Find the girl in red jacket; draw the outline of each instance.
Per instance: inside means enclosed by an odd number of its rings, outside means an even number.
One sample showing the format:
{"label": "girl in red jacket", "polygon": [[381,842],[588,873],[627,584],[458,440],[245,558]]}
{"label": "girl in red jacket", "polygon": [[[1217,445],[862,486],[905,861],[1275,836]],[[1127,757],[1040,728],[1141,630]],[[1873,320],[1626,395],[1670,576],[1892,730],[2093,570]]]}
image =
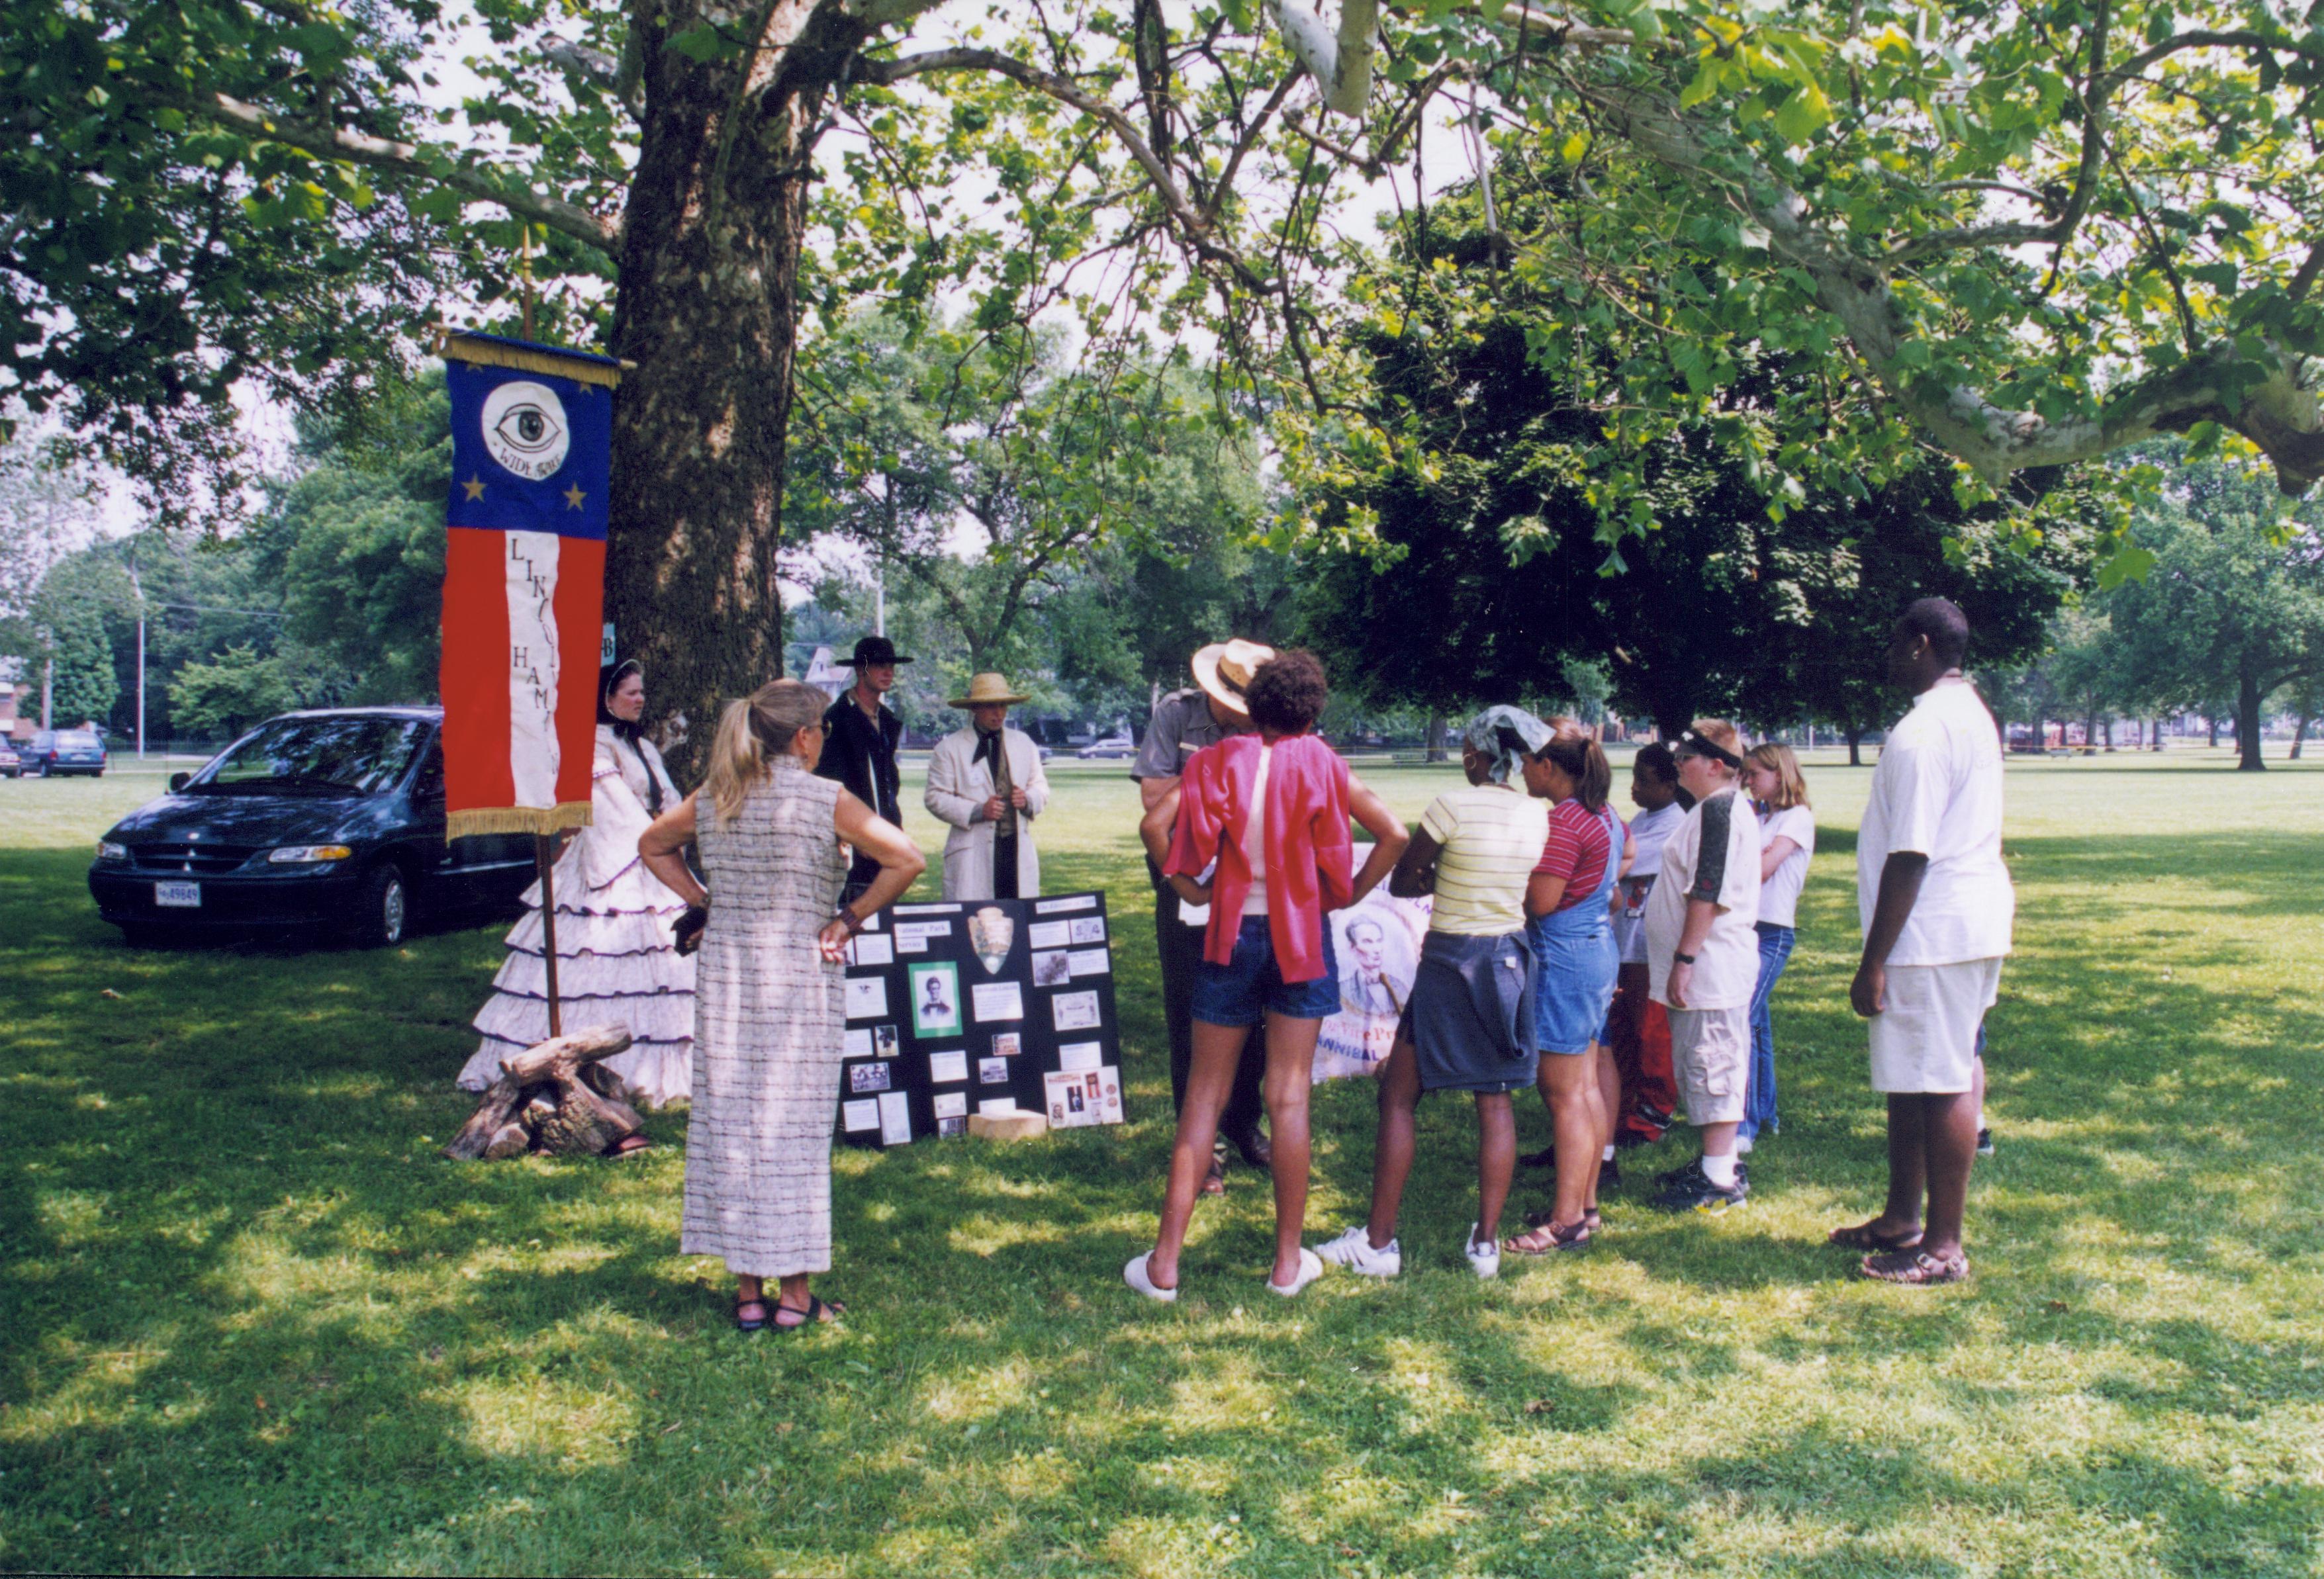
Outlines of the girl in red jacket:
{"label": "girl in red jacket", "polygon": [[[1242,694],[1257,733],[1228,738],[1195,754],[1184,773],[1174,831],[1149,821],[1143,831],[1151,849],[1169,838],[1161,868],[1185,904],[1212,906],[1193,1002],[1194,1050],[1156,1246],[1128,1262],[1124,1280],[1150,1299],[1175,1299],[1180,1252],[1247,1031],[1263,1021],[1268,1031],[1264,1100],[1269,1118],[1277,1245],[1268,1287],[1284,1297],[1297,1294],[1322,1271],[1322,1261],[1301,1245],[1310,1156],[1308,1113],[1313,1058],[1322,1019],[1337,1008],[1337,970],[1327,913],[1356,903],[1393,868],[1408,839],[1402,824],[1312,730],[1329,696],[1323,667],[1310,653],[1283,652],[1253,670]],[[1352,875],[1351,815],[1376,840],[1360,871]]]}

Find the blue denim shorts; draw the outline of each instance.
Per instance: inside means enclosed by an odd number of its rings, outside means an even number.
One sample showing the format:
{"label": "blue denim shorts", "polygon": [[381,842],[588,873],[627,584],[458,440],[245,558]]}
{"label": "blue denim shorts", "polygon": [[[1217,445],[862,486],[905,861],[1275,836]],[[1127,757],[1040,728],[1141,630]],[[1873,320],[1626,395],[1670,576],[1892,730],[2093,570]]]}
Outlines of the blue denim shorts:
{"label": "blue denim shorts", "polygon": [[1193,987],[1192,1018],[1220,1026],[1248,1027],[1261,1024],[1268,1011],[1289,1018],[1322,1019],[1339,1010],[1340,996],[1333,930],[1327,919],[1322,929],[1323,974],[1314,980],[1294,984],[1282,980],[1265,914],[1242,917],[1230,964],[1220,966],[1205,959],[1197,961]]}

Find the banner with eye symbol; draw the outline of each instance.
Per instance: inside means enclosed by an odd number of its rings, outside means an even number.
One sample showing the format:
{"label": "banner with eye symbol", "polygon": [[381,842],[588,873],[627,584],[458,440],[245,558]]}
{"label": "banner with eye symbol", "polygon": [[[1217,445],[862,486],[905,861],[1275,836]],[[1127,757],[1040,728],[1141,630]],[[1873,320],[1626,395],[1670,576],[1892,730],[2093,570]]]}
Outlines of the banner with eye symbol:
{"label": "banner with eye symbol", "polygon": [[448,838],[492,832],[549,832],[589,822],[610,473],[611,408],[622,365],[609,358],[479,334],[451,332],[444,339],[453,441],[440,669]]}

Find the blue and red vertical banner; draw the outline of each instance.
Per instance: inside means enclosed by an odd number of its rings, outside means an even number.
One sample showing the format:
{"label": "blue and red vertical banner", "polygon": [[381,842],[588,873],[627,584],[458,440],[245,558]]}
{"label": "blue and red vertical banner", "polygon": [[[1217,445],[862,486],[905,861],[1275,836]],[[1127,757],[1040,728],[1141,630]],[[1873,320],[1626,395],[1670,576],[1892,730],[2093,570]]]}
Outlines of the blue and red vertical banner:
{"label": "blue and red vertical banner", "polygon": [[444,342],[453,437],[440,674],[449,837],[491,832],[549,832],[589,822],[610,473],[611,406],[622,365],[610,358],[474,333],[452,332]]}

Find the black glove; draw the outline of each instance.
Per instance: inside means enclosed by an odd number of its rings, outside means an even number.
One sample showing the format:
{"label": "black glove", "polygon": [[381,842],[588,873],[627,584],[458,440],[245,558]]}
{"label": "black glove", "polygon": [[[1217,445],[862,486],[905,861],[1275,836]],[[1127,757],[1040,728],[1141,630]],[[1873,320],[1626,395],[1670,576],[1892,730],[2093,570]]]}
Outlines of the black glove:
{"label": "black glove", "polygon": [[692,956],[698,949],[708,918],[707,904],[695,904],[687,907],[676,924],[674,930],[674,944],[677,953],[682,956]]}

